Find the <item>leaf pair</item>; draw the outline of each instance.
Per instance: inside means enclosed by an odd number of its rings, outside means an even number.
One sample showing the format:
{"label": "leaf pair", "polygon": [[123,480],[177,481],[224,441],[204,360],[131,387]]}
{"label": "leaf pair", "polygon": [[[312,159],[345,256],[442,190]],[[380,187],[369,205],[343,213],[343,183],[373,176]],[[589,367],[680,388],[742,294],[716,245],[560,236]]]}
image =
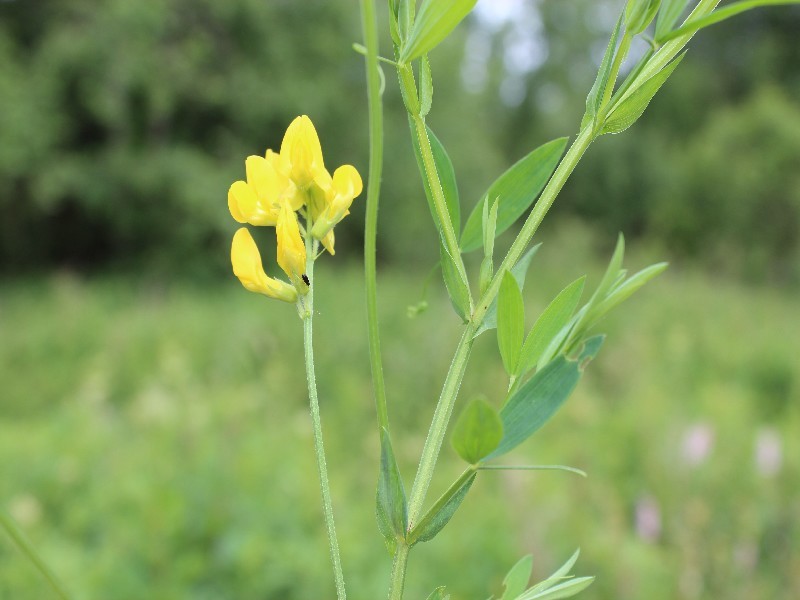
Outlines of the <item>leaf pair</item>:
{"label": "leaf pair", "polygon": [[[408,35],[402,42],[399,58],[400,63],[408,63],[428,53],[446,38],[453,30],[469,13],[475,5],[477,0],[423,0],[422,4]],[[415,0],[403,0],[403,4],[412,4]]]}
{"label": "leaf pair", "polygon": [[540,315],[523,343],[525,315],[521,291],[514,278],[508,271],[504,276],[498,297],[498,343],[502,360],[507,373],[516,379],[536,367],[541,369],[555,354],[561,345],[553,343],[570,319],[578,304],[584,287],[585,277],[580,278],[570,284],[559,293]]}
{"label": "leaf pair", "polygon": [[580,554],[579,549],[555,572],[545,580],[530,587],[528,585],[532,571],[533,559],[531,555],[527,555],[515,564],[503,580],[504,593],[498,600],[553,600],[572,597],[589,586],[594,581],[594,577],[575,577],[569,574]]}

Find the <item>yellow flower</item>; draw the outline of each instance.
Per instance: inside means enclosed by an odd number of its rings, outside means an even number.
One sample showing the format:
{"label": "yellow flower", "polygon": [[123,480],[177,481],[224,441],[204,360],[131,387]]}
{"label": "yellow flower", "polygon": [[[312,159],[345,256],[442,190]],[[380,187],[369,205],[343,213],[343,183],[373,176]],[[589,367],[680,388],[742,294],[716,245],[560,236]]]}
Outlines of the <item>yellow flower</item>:
{"label": "yellow flower", "polygon": [[313,124],[308,116],[303,115],[295,119],[287,129],[280,148],[279,159],[282,172],[292,179],[295,185],[302,190],[308,190],[312,183],[316,183],[321,189],[325,190],[330,181],[330,175],[325,168],[319,139]]}
{"label": "yellow flower", "polygon": [[247,181],[236,181],[231,185],[228,195],[228,204],[231,214],[237,222],[255,225],[275,226],[280,205],[286,199],[295,211],[303,205],[303,198],[292,181],[276,167],[279,158],[268,150],[266,158],[253,155],[248,157],[245,164]]}
{"label": "yellow flower", "polygon": [[363,187],[361,177],[355,168],[350,165],[345,165],[338,168],[334,173],[331,185],[326,194],[324,209],[313,224],[312,235],[317,239],[323,240],[336,224],[349,214],[349,209],[355,197],[361,194]]}
{"label": "yellow flower", "polygon": [[263,294],[269,297],[292,303],[297,300],[297,290],[291,285],[279,280],[268,277],[264,271],[259,251],[249,231],[243,227],[235,233],[231,248],[231,261],[234,274],[247,290]]}
{"label": "yellow flower", "polygon": [[297,217],[288,202],[285,201],[281,206],[277,220],[276,230],[277,238],[277,261],[279,265],[288,276],[301,294],[307,293],[307,282],[303,279],[306,265],[306,251],[303,239],[300,233]]}

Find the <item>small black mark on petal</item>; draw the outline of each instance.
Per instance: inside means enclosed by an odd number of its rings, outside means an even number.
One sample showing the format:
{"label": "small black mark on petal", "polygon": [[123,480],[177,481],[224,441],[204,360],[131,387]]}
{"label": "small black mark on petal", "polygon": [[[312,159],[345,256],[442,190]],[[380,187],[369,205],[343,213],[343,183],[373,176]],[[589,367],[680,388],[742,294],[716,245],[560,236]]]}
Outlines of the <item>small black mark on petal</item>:
{"label": "small black mark on petal", "polygon": [[305,284],[310,286],[310,281],[307,275],[305,274],[302,275],[302,280],[303,280]]}

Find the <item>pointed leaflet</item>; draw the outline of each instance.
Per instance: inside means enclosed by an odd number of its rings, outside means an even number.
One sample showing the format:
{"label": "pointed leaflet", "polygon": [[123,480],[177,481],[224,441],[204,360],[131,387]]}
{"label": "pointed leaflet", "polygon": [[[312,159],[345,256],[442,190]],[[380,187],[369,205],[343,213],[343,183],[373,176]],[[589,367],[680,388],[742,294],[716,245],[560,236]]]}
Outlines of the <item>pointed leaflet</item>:
{"label": "pointed leaflet", "polygon": [[572,578],[538,593],[526,593],[516,599],[518,600],[560,600],[572,597],[589,587],[594,582],[594,577],[579,577],[577,578]]}
{"label": "pointed leaflet", "polygon": [[450,490],[438,500],[409,533],[407,543],[410,545],[431,540],[444,528],[460,505],[471,487],[478,473],[473,472],[465,477],[460,478],[455,488]]}
{"label": "pointed leaflet", "polygon": [[433,591],[426,600],[450,600],[450,595],[446,593],[446,586],[440,586]]}
{"label": "pointed leaflet", "polygon": [[485,457],[495,450],[503,437],[503,426],[499,416],[493,406],[482,399],[476,399],[469,404],[460,415],[454,427],[451,442],[454,449],[462,459],[471,464],[477,464]]}
{"label": "pointed leaflet", "polygon": [[526,590],[531,576],[533,563],[533,557],[529,554],[520,559],[511,569],[507,574],[503,580],[504,592],[499,600],[514,600]]}
{"label": "pointed leaflet", "polygon": [[686,7],[688,0],[662,0],[661,7],[657,18],[655,32],[655,38],[657,42],[664,36],[671,31]]}
{"label": "pointed leaflet", "polygon": [[646,29],[649,24],[655,17],[661,4],[661,0],[629,0],[625,12],[625,26],[627,31],[631,36],[637,35]]}
{"label": "pointed leaflet", "polygon": [[717,9],[703,17],[699,17],[691,18],[679,28],[662,36],[659,41],[665,42],[684,35],[691,34],[699,30],[715,24],[749,10],[759,7],[785,5],[796,4],[800,4],[800,0],[741,0],[738,2],[733,2],[721,8]]}
{"label": "pointed leaflet", "polygon": [[599,134],[609,133],[614,134],[624,131],[636,122],[641,116],[654,96],[679,64],[685,55],[685,51],[660,71],[646,81],[617,106],[613,110],[606,119]]}
{"label": "pointed leaflet", "polygon": [[502,280],[498,296],[497,321],[497,335],[499,348],[504,367],[509,374],[515,373],[518,364],[524,336],[524,305],[522,295],[514,276],[506,270]]}
{"label": "pointed leaflet", "polygon": [[500,202],[497,218],[495,236],[502,234],[528,209],[544,188],[558,164],[566,146],[568,138],[558,138],[537,148],[517,162],[506,171],[492,184],[469,216],[461,236],[461,246],[464,253],[482,247],[482,222],[483,204],[488,200],[491,205],[498,198]]}
{"label": "pointed leaflet", "polygon": [[638,272],[625,281],[620,283],[610,291],[605,298],[600,301],[587,315],[586,321],[589,326],[599,320],[614,308],[623,302],[642,287],[648,282],[663,272],[667,267],[668,263],[657,263],[646,268]]}
{"label": "pointed leaflet", "polygon": [[596,355],[605,336],[596,336],[587,340],[577,360],[572,360],[562,355],[555,359],[539,371],[516,392],[512,396],[500,412],[500,416],[503,424],[504,436],[498,447],[487,459],[495,458],[504,454],[523,442],[550,419],[571,394],[578,382],[586,363]]}
{"label": "pointed leaflet", "polygon": [[[530,248],[510,271],[518,283],[521,290],[524,289],[524,285],[528,268],[533,257],[541,246],[541,242]],[[485,331],[493,329],[497,326],[497,298],[495,298],[490,305],[481,324],[476,331],[474,337],[476,337]]]}
{"label": "pointed leaflet", "polygon": [[612,33],[612,35],[599,68],[596,79],[586,99],[586,112],[581,126],[581,130],[592,121],[593,121],[600,109],[600,105],[604,96],[610,75],[618,37],[623,19],[621,14]]}
{"label": "pointed leaflet", "polygon": [[388,432],[385,428],[381,428],[381,447],[380,470],[377,491],[377,511],[379,527],[388,545],[394,544],[396,539],[404,537],[407,527],[407,507],[405,491],[398,467],[393,452]]}
{"label": "pointed leaflet", "polygon": [[534,367],[550,343],[570,319],[580,300],[585,281],[585,276],[571,283],[560,292],[541,314],[528,335],[521,352],[520,358],[515,374],[522,375],[526,373]]}
{"label": "pointed leaflet", "polygon": [[453,260],[447,252],[444,244],[440,243],[440,258],[443,278],[453,307],[458,316],[465,322],[469,321],[470,305],[470,298],[469,289],[458,271]]}
{"label": "pointed leaflet", "polygon": [[407,63],[429,52],[439,44],[469,13],[475,5],[477,0],[424,0],[417,15],[410,35],[403,45],[400,55],[400,63]]}

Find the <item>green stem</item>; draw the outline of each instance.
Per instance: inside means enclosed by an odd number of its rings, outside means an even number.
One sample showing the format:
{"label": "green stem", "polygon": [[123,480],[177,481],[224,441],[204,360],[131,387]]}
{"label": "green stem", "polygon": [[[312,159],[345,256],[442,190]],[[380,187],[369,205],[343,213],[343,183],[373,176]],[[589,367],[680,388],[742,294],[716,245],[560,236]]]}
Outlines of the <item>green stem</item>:
{"label": "green stem", "polygon": [[471,322],[476,327],[481,323],[492,301],[498,293],[503,274],[514,266],[520,258],[564,184],[593,140],[592,127],[587,127],[581,131],[567,152],[540,196],[530,213],[517,237],[514,241],[495,274],[491,282],[482,296],[473,314]]}
{"label": "green stem", "polygon": [[382,106],[380,94],[380,73],[378,63],[378,42],[376,14],[373,0],[361,0],[362,26],[366,51],[365,65],[368,90],[369,127],[370,143],[369,174],[367,191],[364,253],[369,351],[375,404],[379,429],[384,428],[388,430],[388,414],[385,385],[382,365],[377,303],[376,248],[378,212],[383,153],[383,137]]}
{"label": "green stem", "polygon": [[[313,350],[313,299],[315,283],[313,273],[314,263],[317,247],[311,236],[307,235],[305,240],[307,257],[306,264],[306,274],[311,284],[309,291],[301,300],[304,311],[303,316],[305,361],[316,458],[320,480],[324,517],[330,549],[330,553],[333,566],[337,598],[341,600],[346,600],[345,586],[334,522],[332,503],[327,471],[323,442],[321,421],[316,383]],[[309,223],[306,229],[310,232],[311,228]]]}
{"label": "green stem", "polygon": [[420,515],[425,497],[430,484],[441,447],[470,354],[474,338],[475,327],[469,323],[465,328],[456,350],[434,413],[430,428],[423,449],[416,476],[409,497],[408,510],[409,528],[413,528]]}
{"label": "green stem", "polygon": [[18,527],[13,518],[0,508],[0,524],[17,547],[38,570],[59,598],[63,600],[70,600],[70,596],[56,576],[41,557],[23,531]]}
{"label": "green stem", "polygon": [[404,590],[405,576],[410,547],[404,543],[400,542],[395,551],[390,580],[390,587],[388,595],[388,600],[402,600]]}
{"label": "green stem", "polygon": [[[443,239],[447,252],[453,260],[457,270],[467,289],[469,290],[468,280],[460,248],[447,207],[446,201],[435,163],[431,145],[424,119],[418,115],[411,114],[411,118],[413,122],[416,137],[418,141],[426,178],[433,200]],[[470,292],[470,311],[472,311],[473,300]]]}

